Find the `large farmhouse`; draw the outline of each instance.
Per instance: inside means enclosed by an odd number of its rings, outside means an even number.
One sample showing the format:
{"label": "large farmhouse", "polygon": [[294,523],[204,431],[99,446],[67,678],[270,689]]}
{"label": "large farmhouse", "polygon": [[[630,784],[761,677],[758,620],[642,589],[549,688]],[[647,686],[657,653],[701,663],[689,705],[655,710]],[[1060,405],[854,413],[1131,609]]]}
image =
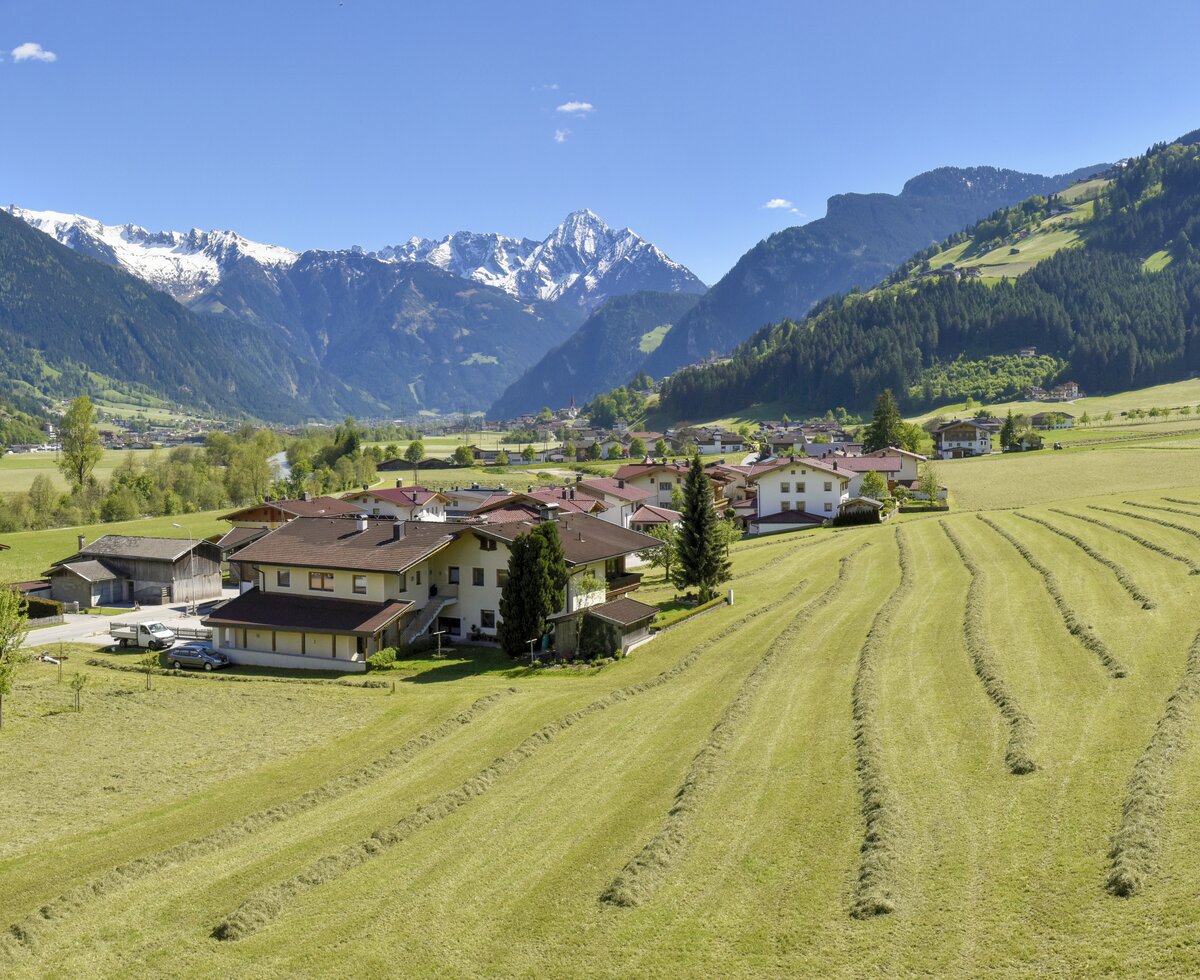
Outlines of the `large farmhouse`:
{"label": "large farmhouse", "polygon": [[[654,539],[583,513],[562,514],[551,504],[544,504],[537,515],[510,515],[512,520],[460,522],[404,521],[367,517],[301,518],[284,525],[243,548],[238,561],[255,567],[256,587],[214,609],[204,622],[213,628],[213,644],[234,662],[279,667],[364,671],[366,658],[381,648],[407,642],[434,629],[453,637],[495,637],[499,620],[500,595],[507,575],[510,542],[542,521],[555,521],[571,577],[562,614],[580,613],[594,607],[598,613],[639,586],[641,575],[626,571],[626,558],[638,551],[659,545]],[[573,654],[577,616],[561,615],[555,624],[558,654]],[[612,614],[629,616],[627,604]]]}
{"label": "large farmhouse", "polygon": [[821,524],[836,517],[843,503],[850,499],[848,487],[855,474],[849,471],[838,469],[837,464],[800,457],[790,457],[754,467],[747,479],[756,486],[755,510],[747,519],[748,529],[755,534],[789,530]]}
{"label": "large farmhouse", "polygon": [[188,539],[105,535],[88,545],[80,535],[77,553],[58,562],[44,573],[50,580],[52,598],[65,603],[78,602],[82,608],[115,603],[164,604],[174,602],[195,602],[221,596],[221,552],[217,545],[204,539],[189,543]]}

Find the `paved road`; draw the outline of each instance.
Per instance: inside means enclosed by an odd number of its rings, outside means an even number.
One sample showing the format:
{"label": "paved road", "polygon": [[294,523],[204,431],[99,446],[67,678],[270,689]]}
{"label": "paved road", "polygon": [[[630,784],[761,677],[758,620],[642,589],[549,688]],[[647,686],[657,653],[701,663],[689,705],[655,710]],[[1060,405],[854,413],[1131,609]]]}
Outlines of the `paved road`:
{"label": "paved road", "polygon": [[[135,611],[130,607],[128,611],[114,616],[66,614],[64,624],[30,630],[25,645],[26,649],[50,649],[60,643],[94,642],[97,646],[103,645],[111,624],[115,622],[161,622],[170,628],[186,626],[196,627],[201,625],[201,615],[188,615],[184,603],[164,606],[147,606]],[[225,589],[222,598],[227,599],[237,595],[237,589]],[[200,614],[205,613],[213,603],[201,604]]]}

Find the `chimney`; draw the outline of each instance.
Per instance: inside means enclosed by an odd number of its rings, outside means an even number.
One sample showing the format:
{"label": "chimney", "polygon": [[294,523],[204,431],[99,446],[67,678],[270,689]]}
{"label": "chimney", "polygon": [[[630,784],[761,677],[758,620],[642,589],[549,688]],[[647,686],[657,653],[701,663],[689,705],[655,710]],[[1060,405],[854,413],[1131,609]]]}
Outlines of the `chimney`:
{"label": "chimney", "polygon": [[403,478],[397,478],[395,482],[395,487],[400,489],[403,485]]}
{"label": "chimney", "polygon": [[355,517],[356,528],[356,532],[362,533],[367,529],[368,521],[366,514],[362,514]]}
{"label": "chimney", "polygon": [[556,522],[559,509],[558,505],[552,502],[545,502],[540,505],[539,510],[539,522]]}
{"label": "chimney", "polygon": [[583,480],[583,475],[581,474],[577,474],[575,478],[575,482],[580,484]]}
{"label": "chimney", "polygon": [[583,543],[585,539],[582,531],[581,530],[578,534],[578,542]]}
{"label": "chimney", "polygon": [[625,481],[622,477],[617,480],[618,489],[625,489]]}
{"label": "chimney", "polygon": [[311,496],[308,491],[304,491],[301,495],[301,501],[306,502],[311,502]]}
{"label": "chimney", "polygon": [[79,534],[77,537],[77,550],[81,551],[85,548],[86,539],[85,535]]}
{"label": "chimney", "polygon": [[561,491],[561,499],[567,499],[567,489],[565,486]]}
{"label": "chimney", "polygon": [[392,542],[403,540],[405,533],[405,526],[403,520],[396,520],[393,525]]}
{"label": "chimney", "polygon": [[574,488],[570,488],[570,500],[574,500],[576,496],[576,492]]}

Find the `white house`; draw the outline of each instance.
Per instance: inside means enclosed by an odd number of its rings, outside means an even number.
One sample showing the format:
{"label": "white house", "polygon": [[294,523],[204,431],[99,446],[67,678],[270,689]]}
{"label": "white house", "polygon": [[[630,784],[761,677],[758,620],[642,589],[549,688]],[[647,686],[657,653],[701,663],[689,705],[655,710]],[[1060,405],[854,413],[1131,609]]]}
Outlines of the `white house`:
{"label": "white house", "polygon": [[848,488],[854,473],[836,469],[830,464],[800,457],[792,457],[755,467],[749,478],[757,488],[754,513],[746,519],[750,534],[762,534],[821,524],[836,517],[842,503],[850,498]]}
{"label": "white house", "polygon": [[432,491],[419,486],[404,487],[399,479],[394,487],[356,491],[343,495],[342,500],[357,506],[374,517],[389,517],[401,520],[415,520],[446,521],[448,498],[438,491]]}
{"label": "white house", "polygon": [[939,459],[948,459],[990,454],[992,450],[992,432],[989,427],[973,420],[954,420],[938,427],[934,433],[936,452]]}
{"label": "white house", "polygon": [[628,486],[648,491],[653,495],[644,502],[662,507],[670,507],[672,502],[672,493],[675,487],[684,485],[687,477],[688,467],[681,462],[669,463],[643,463],[624,464],[616,469],[614,478],[623,479]]}
{"label": "white house", "polygon": [[578,494],[593,497],[607,504],[607,509],[599,516],[605,520],[623,527],[629,527],[633,513],[644,503],[657,499],[657,492],[632,485],[623,478],[613,477],[609,478],[594,478],[578,481],[573,488]]}

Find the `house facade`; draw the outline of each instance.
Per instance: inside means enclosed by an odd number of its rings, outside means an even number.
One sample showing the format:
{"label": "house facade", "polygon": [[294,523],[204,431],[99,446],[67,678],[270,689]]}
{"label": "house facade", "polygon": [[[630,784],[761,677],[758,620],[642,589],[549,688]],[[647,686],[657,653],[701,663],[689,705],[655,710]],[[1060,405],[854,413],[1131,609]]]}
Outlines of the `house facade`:
{"label": "house facade", "polygon": [[848,488],[853,474],[810,459],[795,457],[758,467],[750,477],[756,488],[754,515],[747,518],[747,527],[751,534],[763,534],[822,524],[836,517],[842,504],[850,497]]}
{"label": "house facade", "polygon": [[992,433],[989,427],[971,420],[956,420],[941,425],[934,433],[936,452],[939,459],[950,459],[989,454],[992,450]]}
{"label": "house facade", "polygon": [[[624,597],[639,586],[641,576],[626,571],[625,558],[658,542],[581,512],[560,516],[554,506],[545,506],[537,516],[502,521],[446,522],[399,520],[367,517],[295,520],[244,547],[238,559],[255,567],[256,581],[252,589],[214,609],[204,622],[213,628],[213,645],[235,662],[271,667],[365,671],[367,658],[384,647],[395,647],[432,631],[444,631],[449,638],[494,638],[500,621],[500,599],[506,579],[511,541],[547,520],[555,520],[570,576],[563,613],[571,614]],[[560,637],[559,653],[570,655],[574,637],[568,629]]]}
{"label": "house facade", "polygon": [[449,499],[437,491],[432,491],[420,486],[403,487],[403,481],[398,479],[394,487],[356,491],[343,495],[342,500],[375,517],[389,517],[400,520],[421,520],[446,521]]}

